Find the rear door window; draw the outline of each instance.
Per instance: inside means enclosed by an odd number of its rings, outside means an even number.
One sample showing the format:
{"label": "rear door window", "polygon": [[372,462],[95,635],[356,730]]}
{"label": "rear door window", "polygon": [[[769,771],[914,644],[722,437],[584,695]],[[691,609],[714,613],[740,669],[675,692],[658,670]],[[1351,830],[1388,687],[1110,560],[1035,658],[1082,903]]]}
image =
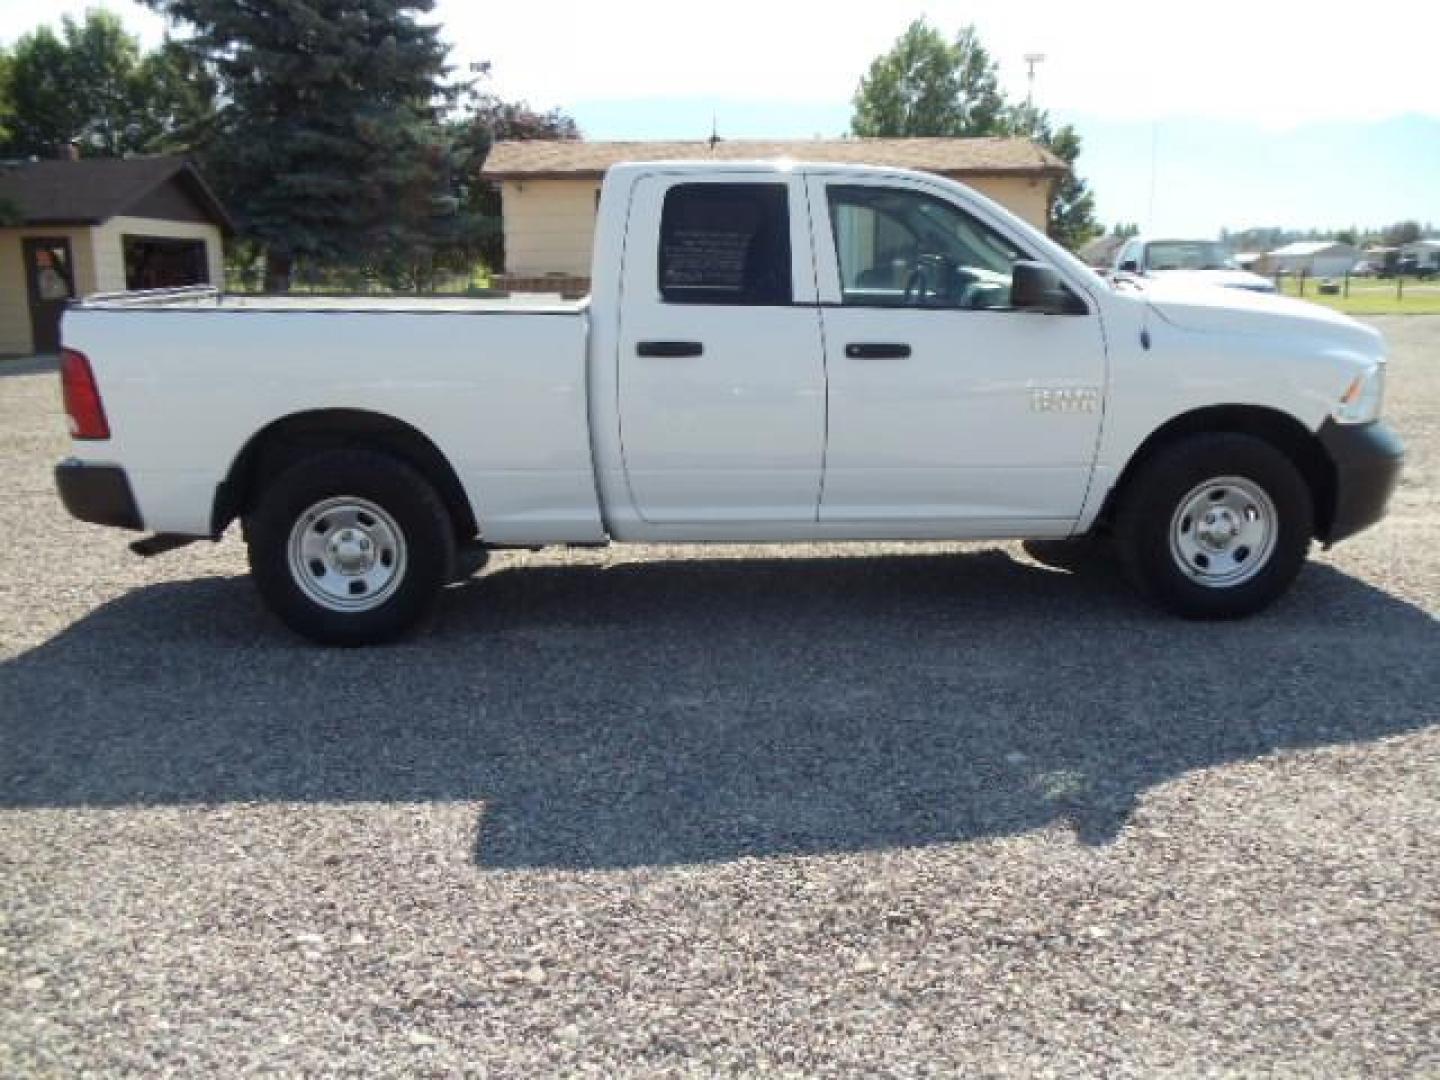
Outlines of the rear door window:
{"label": "rear door window", "polygon": [[661,219],[658,267],[660,295],[666,303],[689,304],[789,305],[792,301],[790,229],[787,186],[783,183],[690,183],[673,186],[665,195]]}

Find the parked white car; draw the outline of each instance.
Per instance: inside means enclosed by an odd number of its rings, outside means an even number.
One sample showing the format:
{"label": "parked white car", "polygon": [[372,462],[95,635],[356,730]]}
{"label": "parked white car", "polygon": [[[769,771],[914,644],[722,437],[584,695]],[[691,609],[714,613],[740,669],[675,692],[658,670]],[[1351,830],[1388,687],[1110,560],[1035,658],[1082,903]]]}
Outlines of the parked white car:
{"label": "parked white car", "polygon": [[1160,277],[1197,284],[1205,284],[1264,293],[1276,293],[1276,286],[1271,280],[1242,268],[1224,246],[1216,241],[1134,238],[1127,242],[1115,256],[1114,271],[1150,277]]}
{"label": "parked white car", "polygon": [[827,164],[675,162],[616,166],[603,182],[590,299],[578,303],[223,297],[210,292],[92,297],[65,315],[62,375],[74,452],[56,471],[63,501],[81,520],[160,533],[137,545],[146,554],[243,523],[254,577],[265,600],[290,627],[323,642],[357,644],[393,639],[422,617],[444,585],[496,547],[639,542],[921,540],[1113,534],[1131,577],[1148,596],[1186,617],[1233,617],[1260,610],[1292,584],[1313,538],[1331,544],[1380,519],[1401,465],[1400,443],[1379,420],[1386,363],[1381,335],[1349,318],[1303,302],[1153,279],[1104,280],[1028,225],[968,188],[927,173]]}

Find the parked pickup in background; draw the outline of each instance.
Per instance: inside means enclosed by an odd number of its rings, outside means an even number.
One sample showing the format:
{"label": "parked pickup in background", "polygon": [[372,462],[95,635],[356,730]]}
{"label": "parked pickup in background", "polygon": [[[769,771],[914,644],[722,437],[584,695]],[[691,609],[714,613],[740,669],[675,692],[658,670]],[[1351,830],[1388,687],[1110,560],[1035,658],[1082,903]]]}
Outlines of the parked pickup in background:
{"label": "parked pickup in background", "polygon": [[161,534],[138,544],[145,554],[242,523],[254,579],[267,604],[292,628],[321,642],[351,645],[394,639],[423,617],[444,585],[477,566],[489,548],[641,542],[916,540],[1113,536],[1129,576],[1147,596],[1185,617],[1235,617],[1264,608],[1293,582],[1314,539],[1331,544],[1380,519],[1401,465],[1401,445],[1380,419],[1386,365],[1381,335],[1335,312],[1286,298],[1125,278],[1109,283],[992,201],[944,178],[892,169],[779,162],[619,165],[604,179],[589,299],[575,304],[444,299],[243,298],[204,292],[90,297],[65,315],[62,379],[74,444],[56,479],[68,509],[82,520]]}
{"label": "parked pickup in background", "polygon": [[1114,269],[1118,272],[1193,284],[1213,285],[1264,293],[1276,293],[1276,285],[1267,278],[1243,269],[1224,245],[1212,240],[1175,240],[1135,238],[1126,242],[1116,256]]}

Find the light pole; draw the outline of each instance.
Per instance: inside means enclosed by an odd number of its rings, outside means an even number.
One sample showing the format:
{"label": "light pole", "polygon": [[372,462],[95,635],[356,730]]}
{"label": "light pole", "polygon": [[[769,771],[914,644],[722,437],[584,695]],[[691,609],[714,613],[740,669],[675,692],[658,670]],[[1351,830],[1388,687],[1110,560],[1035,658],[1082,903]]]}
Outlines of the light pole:
{"label": "light pole", "polygon": [[1027,65],[1027,97],[1026,102],[1027,108],[1033,108],[1033,94],[1036,66],[1047,58],[1044,53],[1029,53],[1024,55],[1024,60]]}

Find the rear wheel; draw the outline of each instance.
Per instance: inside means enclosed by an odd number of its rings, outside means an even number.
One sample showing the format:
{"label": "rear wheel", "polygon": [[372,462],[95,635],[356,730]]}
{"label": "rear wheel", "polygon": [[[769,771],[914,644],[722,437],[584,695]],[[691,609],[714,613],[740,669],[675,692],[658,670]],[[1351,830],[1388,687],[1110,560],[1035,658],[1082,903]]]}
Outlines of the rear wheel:
{"label": "rear wheel", "polygon": [[320,643],[351,646],[385,642],[403,635],[426,615],[453,572],[455,556],[454,530],[443,504],[431,484],[412,467],[385,454],[359,450],[333,450],[306,457],[283,471],[266,487],[246,529],[252,573],[260,593],[272,610],[292,629]]}
{"label": "rear wheel", "polygon": [[1287,590],[1302,567],[1313,531],[1313,498],[1305,481],[1289,458],[1261,438],[1235,433],[1194,435],[1164,448],[1141,466],[1124,494],[1115,528],[1126,576],[1152,601],[1185,617],[1208,619],[1243,617],[1265,608]]}

